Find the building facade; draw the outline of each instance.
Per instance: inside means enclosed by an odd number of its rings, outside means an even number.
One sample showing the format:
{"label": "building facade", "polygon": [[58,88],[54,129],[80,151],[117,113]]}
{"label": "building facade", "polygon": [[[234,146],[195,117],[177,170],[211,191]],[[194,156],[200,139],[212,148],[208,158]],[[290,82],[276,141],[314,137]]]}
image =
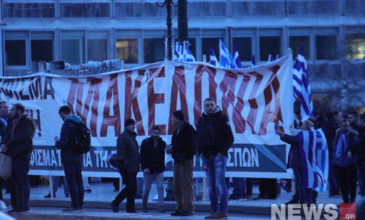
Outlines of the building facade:
{"label": "building facade", "polygon": [[[222,38],[231,51],[237,47],[243,66],[250,66],[251,56],[255,55],[258,63],[267,61],[269,55],[276,56],[283,56],[289,47],[293,50],[294,59],[300,48],[304,46],[314,95],[320,102],[331,103],[331,107],[344,109],[349,106],[365,106],[364,92],[365,86],[362,79],[365,72],[365,0],[359,0],[192,0],[188,0],[188,19],[190,47],[197,60],[202,61],[204,54],[208,55],[211,47],[218,54],[218,41]],[[166,52],[165,46],[166,32],[166,8],[158,7],[155,0],[1,0],[1,42],[0,47],[1,51],[0,68],[3,76],[16,76],[34,73],[36,62],[62,60],[75,67],[85,62],[119,58],[124,60],[126,68],[133,67],[143,64],[164,60]],[[177,7],[173,7],[174,19],[173,17],[174,38],[177,38]],[[173,1],[177,6],[177,0]]]}

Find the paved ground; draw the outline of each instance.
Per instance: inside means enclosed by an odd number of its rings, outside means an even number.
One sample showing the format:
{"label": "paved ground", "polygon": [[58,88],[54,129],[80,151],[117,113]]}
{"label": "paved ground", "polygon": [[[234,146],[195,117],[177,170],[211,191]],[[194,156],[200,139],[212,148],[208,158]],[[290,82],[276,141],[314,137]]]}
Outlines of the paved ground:
{"label": "paved ground", "polygon": [[[153,211],[146,213],[141,212],[141,199],[136,199],[137,214],[129,214],[125,212],[124,203],[120,206],[120,213],[112,213],[110,209],[110,203],[117,194],[117,192],[113,192],[113,188],[112,183],[102,183],[100,184],[91,184],[92,193],[85,193],[85,211],[78,213],[63,213],[62,209],[70,205],[70,198],[65,197],[63,191],[63,187],[59,188],[55,198],[49,199],[44,198],[44,195],[48,194],[49,186],[42,186],[31,189],[31,202],[30,200],[31,212],[13,216],[17,219],[38,219],[36,220],[49,219],[55,220],[62,219],[116,219],[171,219],[170,213],[175,209],[175,202],[164,202],[167,210],[164,214]],[[229,207],[230,219],[242,219],[255,220],[270,219],[270,210],[271,204],[279,204],[287,202],[291,199],[292,193],[288,193],[283,190],[276,200],[260,199],[262,200],[248,200],[242,199],[229,201]],[[195,201],[196,213],[194,217],[185,217],[180,219],[201,219],[209,213],[209,201]],[[318,199],[318,203],[329,203],[340,204],[342,199],[338,198],[328,198],[328,193],[319,193]],[[157,205],[155,199],[157,192],[153,184],[149,198],[150,202],[150,209],[154,211]],[[254,198],[258,193],[258,187],[254,185]],[[9,203],[9,195],[4,192],[5,200]]]}

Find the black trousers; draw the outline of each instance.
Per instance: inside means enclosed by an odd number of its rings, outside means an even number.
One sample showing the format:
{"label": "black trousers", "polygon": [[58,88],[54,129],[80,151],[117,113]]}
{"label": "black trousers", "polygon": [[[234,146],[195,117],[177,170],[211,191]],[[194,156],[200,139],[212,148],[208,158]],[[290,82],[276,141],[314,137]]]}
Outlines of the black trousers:
{"label": "black trousers", "polygon": [[84,194],[84,189],[82,177],[82,163],[69,164],[64,163],[63,165],[66,179],[71,197],[71,206],[75,208],[79,208],[83,206]]}
{"label": "black trousers", "polygon": [[19,210],[23,209],[27,209],[29,208],[28,203],[29,203],[30,191],[30,184],[28,176],[29,168],[30,167],[29,163],[29,159],[26,157],[19,157],[12,160],[12,173],[10,179],[9,178],[10,184],[10,188],[11,204],[13,208],[14,209]]}
{"label": "black trousers", "polygon": [[356,197],[356,166],[354,165],[350,165],[348,166],[343,167],[337,166],[336,168],[338,173],[339,179],[339,183],[342,194],[344,204],[345,203],[352,203],[355,201]]}
{"label": "black trousers", "polygon": [[114,204],[118,206],[125,198],[127,198],[126,209],[129,213],[135,211],[135,198],[137,190],[137,180],[136,175],[137,177],[137,172],[120,172],[121,175],[123,179],[123,184],[124,182],[125,186],[115,198],[112,202]]}

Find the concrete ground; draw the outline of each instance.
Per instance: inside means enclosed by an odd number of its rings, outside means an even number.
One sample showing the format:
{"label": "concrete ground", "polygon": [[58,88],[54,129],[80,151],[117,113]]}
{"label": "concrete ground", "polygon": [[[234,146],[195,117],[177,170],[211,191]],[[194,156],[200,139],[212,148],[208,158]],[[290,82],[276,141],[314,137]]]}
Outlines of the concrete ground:
{"label": "concrete ground", "polygon": [[[166,200],[165,204],[166,212],[162,213],[156,212],[157,202],[155,198],[157,193],[154,184],[152,187],[149,199],[149,212],[145,213],[141,211],[141,199],[136,199],[136,204],[137,214],[130,214],[125,212],[125,201],[121,204],[119,213],[113,213],[110,208],[110,203],[118,193],[113,191],[112,183],[90,184],[93,192],[85,193],[84,212],[68,213],[63,213],[62,210],[70,205],[70,197],[65,197],[63,191],[63,187],[59,187],[55,198],[43,198],[49,191],[49,187],[44,185],[35,188],[31,188],[30,211],[26,213],[12,215],[17,219],[38,219],[36,220],[49,219],[55,220],[62,219],[117,219],[203,219],[204,216],[208,215],[210,210],[209,201],[195,201],[195,215],[192,217],[171,217],[170,213],[174,211],[175,207],[175,202]],[[271,209],[271,204],[283,204],[291,199],[292,193],[288,193],[281,189],[281,193],[276,200],[265,199],[255,200],[248,200],[244,199],[236,200],[229,200],[228,208],[230,219],[247,219],[251,220],[270,219]],[[328,198],[328,192],[319,194],[317,200],[318,204],[323,203],[329,203],[340,204],[342,200],[340,197],[334,198]],[[254,193],[253,197],[258,196],[258,187],[254,186],[253,191]],[[9,195],[3,191],[6,203],[9,203]]]}

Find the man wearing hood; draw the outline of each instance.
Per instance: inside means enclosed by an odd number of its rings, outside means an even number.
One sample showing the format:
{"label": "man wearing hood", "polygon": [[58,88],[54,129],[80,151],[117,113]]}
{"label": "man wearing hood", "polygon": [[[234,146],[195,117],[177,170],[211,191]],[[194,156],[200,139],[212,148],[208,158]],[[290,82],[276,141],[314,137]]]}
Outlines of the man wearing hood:
{"label": "man wearing hood", "polygon": [[[204,164],[206,168],[207,179],[211,204],[211,215],[207,216],[206,219],[212,219],[227,218],[227,207],[228,203],[227,192],[227,187],[225,181],[225,175],[227,156],[228,150],[233,143],[234,139],[228,119],[216,105],[215,100],[211,98],[204,99],[204,112],[198,122],[197,129],[197,137],[198,153],[202,156]],[[218,198],[217,187],[218,189],[220,201],[218,205]]]}
{"label": "man wearing hood", "polygon": [[66,179],[69,190],[71,197],[71,206],[62,211],[83,211],[84,191],[82,176],[82,166],[83,158],[82,154],[75,153],[73,144],[74,132],[77,123],[81,123],[82,122],[80,117],[76,115],[71,114],[71,108],[67,105],[60,107],[59,112],[60,117],[64,122],[61,129],[60,138],[55,137],[55,147],[61,149],[61,159],[64,169]]}

